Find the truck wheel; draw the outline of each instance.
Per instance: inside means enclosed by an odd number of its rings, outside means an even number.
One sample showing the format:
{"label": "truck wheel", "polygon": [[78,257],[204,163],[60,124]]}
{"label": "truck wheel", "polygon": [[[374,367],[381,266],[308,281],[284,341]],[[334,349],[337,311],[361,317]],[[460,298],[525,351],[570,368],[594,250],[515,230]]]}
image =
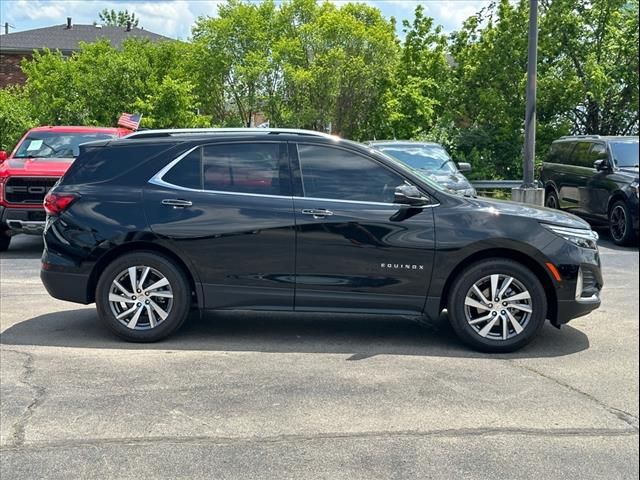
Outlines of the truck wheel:
{"label": "truck wheel", "polygon": [[9,228],[5,225],[0,225],[0,252],[3,252],[8,250],[11,241],[11,237]]}
{"label": "truck wheel", "polygon": [[618,245],[625,246],[633,245],[637,242],[635,233],[633,229],[632,217],[626,204],[624,201],[617,201],[612,206],[609,212],[609,229],[612,240]]}
{"label": "truck wheel", "polygon": [[449,318],[453,328],[461,340],[476,350],[487,352],[512,352],[522,347],[531,341],[543,326],[547,313],[547,301],[544,289],[535,274],[522,264],[507,259],[493,258],[475,263],[464,270],[454,281],[448,301]]}
{"label": "truck wheel", "polygon": [[160,340],[176,332],[187,318],[191,308],[191,291],[189,282],[183,270],[167,257],[154,252],[144,251],[126,254],[118,258],[108,265],[101,275],[96,288],[96,304],[100,320],[117,335],[126,340],[136,342],[151,342]]}

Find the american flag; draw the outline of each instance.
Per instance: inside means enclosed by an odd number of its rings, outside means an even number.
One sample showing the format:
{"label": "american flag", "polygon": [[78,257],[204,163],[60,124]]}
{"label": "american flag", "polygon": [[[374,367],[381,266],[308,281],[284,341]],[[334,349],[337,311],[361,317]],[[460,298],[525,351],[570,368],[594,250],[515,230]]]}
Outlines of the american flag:
{"label": "american flag", "polygon": [[123,113],[120,117],[117,123],[119,126],[133,130],[137,130],[141,121],[142,115],[137,113],[135,114]]}

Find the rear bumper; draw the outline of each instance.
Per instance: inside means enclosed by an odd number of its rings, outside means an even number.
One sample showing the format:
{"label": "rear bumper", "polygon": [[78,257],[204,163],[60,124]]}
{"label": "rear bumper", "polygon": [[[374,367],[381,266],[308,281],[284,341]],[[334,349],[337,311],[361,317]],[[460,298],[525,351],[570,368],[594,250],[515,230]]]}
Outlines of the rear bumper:
{"label": "rear bumper", "polygon": [[89,278],[88,275],[63,272],[47,269],[48,265],[44,264],[40,274],[41,280],[49,294],[56,299],[83,304],[89,304],[90,302],[87,294]]}
{"label": "rear bumper", "polygon": [[44,230],[46,215],[44,209],[40,206],[35,206],[31,208],[15,208],[0,206],[0,223],[8,226],[12,234],[23,233],[37,235],[42,235]]}

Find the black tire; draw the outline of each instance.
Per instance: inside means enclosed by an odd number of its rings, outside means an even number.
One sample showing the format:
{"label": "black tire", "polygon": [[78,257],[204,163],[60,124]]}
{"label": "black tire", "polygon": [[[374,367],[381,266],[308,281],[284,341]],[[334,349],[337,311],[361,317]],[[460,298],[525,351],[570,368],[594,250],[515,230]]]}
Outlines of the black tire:
{"label": "black tire", "polygon": [[[107,266],[100,276],[96,289],[96,303],[99,319],[114,333],[125,340],[135,342],[153,342],[166,338],[178,330],[188,317],[191,306],[191,291],[189,282],[183,270],[170,259],[160,254],[149,251],[140,251],[120,256]],[[148,289],[151,283],[163,277],[168,281],[168,286],[153,290],[157,294],[172,295],[172,299],[152,296],[145,297],[144,289],[140,294],[139,303],[134,303],[129,296],[126,303],[109,302],[109,293],[122,292],[114,287],[114,280],[118,280],[124,272],[132,267],[137,267],[136,280],[141,280],[143,270],[150,266],[151,273],[144,278],[145,284],[143,288]],[[133,329],[122,323],[128,320],[126,316],[122,321],[115,317],[120,309],[125,310],[132,303],[142,311],[136,321]],[[154,299],[162,310],[166,309],[166,318],[162,320],[156,312],[151,306],[147,307],[144,303]],[[150,316],[154,317],[157,323],[153,326]],[[125,288],[132,291],[130,281]]]}
{"label": "black tire", "polygon": [[614,243],[621,246],[630,246],[637,245],[637,240],[635,232],[633,228],[633,220],[628,208],[626,202],[619,200],[612,205],[609,211],[608,220],[610,236]]}
{"label": "black tire", "polygon": [[549,208],[555,209],[559,209],[560,204],[559,203],[559,199],[555,191],[556,190],[550,189],[546,194],[545,202],[545,206]]}
{"label": "black tire", "polygon": [[0,252],[4,252],[7,251],[10,245],[11,239],[10,231],[9,231],[8,227],[4,226],[5,225],[0,225]]}
{"label": "black tire", "polygon": [[[508,259],[493,258],[480,261],[471,265],[462,271],[453,282],[448,301],[448,312],[449,320],[455,332],[462,341],[474,349],[485,352],[496,353],[512,352],[521,348],[527,344],[537,335],[544,324],[547,314],[547,300],[544,289],[535,274],[522,264]],[[479,316],[484,314],[498,316],[488,335],[499,335],[503,326],[502,313],[504,308],[501,302],[495,302],[495,308],[499,310],[495,313],[490,309],[482,311],[464,304],[474,285],[486,281],[491,282],[491,276],[496,274],[511,277],[515,280],[512,284],[514,289],[522,287],[529,293],[530,299],[524,300],[532,311],[527,314],[509,307],[509,312],[516,316],[522,315],[523,326],[518,323],[521,332],[516,332],[514,323],[509,320],[503,321],[507,326],[507,335],[514,335],[505,339],[481,336],[479,331],[493,321],[493,316],[484,323],[480,323],[473,327],[466,318],[474,312]],[[508,292],[517,291],[507,289],[503,297],[507,300],[513,295],[507,295]],[[490,289],[482,292],[490,293]],[[490,304],[494,308],[494,303]]]}

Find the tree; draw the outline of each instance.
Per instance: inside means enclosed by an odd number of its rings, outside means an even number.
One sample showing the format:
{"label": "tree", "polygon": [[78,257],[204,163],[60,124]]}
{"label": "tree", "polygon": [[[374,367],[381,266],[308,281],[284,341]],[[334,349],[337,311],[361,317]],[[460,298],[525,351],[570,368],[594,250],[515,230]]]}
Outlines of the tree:
{"label": "tree", "polygon": [[101,22],[106,25],[113,26],[128,27],[126,26],[136,27],[138,26],[139,20],[133,12],[129,13],[127,9],[116,11],[113,9],[109,10],[105,8],[98,15]]}
{"label": "tree", "polygon": [[[35,110],[43,124],[113,125],[121,113],[138,109],[145,114],[142,125],[153,126],[160,124],[164,126],[186,127],[202,124],[205,120],[194,115],[199,106],[185,63],[192,45],[180,42],[167,42],[151,43],[145,40],[131,39],[124,42],[120,50],[115,49],[106,41],[82,45],[81,50],[66,58],[58,52],[45,51],[35,53],[32,60],[24,61],[22,67],[27,77],[27,90]],[[176,97],[172,100],[168,99],[172,95]]]}
{"label": "tree", "polygon": [[25,132],[39,123],[36,114],[27,94],[22,87],[13,86],[6,88],[0,89],[0,150],[11,151]]}

